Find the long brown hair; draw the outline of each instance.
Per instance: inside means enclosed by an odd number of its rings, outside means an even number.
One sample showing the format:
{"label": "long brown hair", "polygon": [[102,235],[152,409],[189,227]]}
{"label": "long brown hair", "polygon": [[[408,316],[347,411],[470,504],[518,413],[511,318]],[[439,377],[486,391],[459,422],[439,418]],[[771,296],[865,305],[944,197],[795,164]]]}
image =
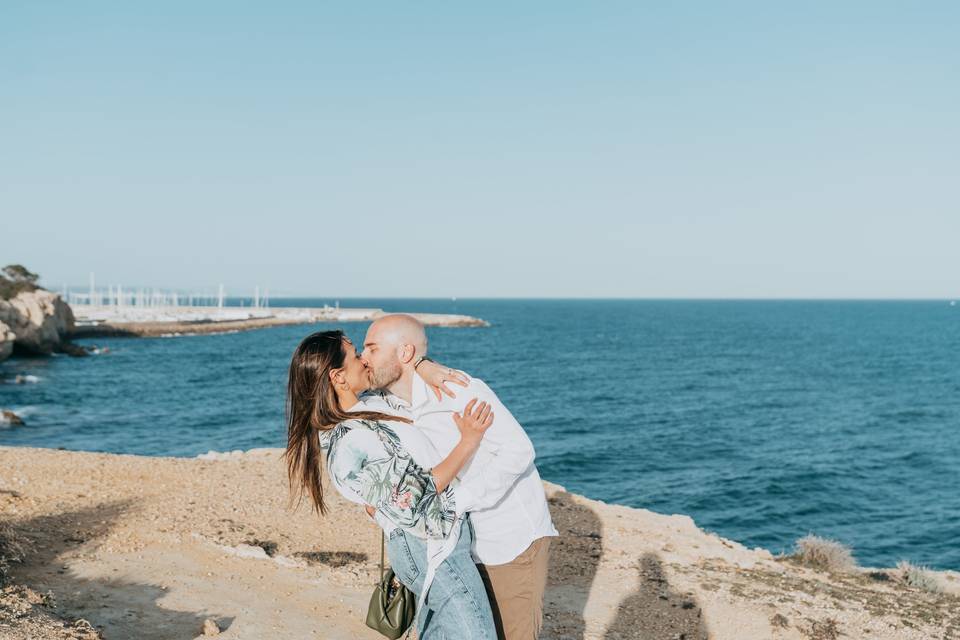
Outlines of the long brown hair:
{"label": "long brown hair", "polygon": [[284,455],[287,463],[291,496],[298,505],[307,492],[316,512],[326,514],[322,486],[321,451],[318,432],[331,429],[341,422],[351,419],[388,420],[411,422],[404,418],[373,411],[350,412],[341,408],[329,372],[344,365],[346,353],[344,349],[345,334],[340,329],[313,333],[302,340],[292,357],[289,369],[286,401],[287,445]]}

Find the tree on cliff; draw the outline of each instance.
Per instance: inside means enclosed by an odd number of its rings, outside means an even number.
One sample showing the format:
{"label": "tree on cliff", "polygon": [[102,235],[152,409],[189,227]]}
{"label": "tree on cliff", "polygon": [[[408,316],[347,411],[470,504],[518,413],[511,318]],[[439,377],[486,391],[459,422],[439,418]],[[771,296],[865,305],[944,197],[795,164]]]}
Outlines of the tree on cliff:
{"label": "tree on cliff", "polygon": [[38,274],[33,273],[21,265],[15,264],[4,267],[0,276],[0,299],[9,299],[24,291],[31,292],[40,288],[37,284],[39,278]]}

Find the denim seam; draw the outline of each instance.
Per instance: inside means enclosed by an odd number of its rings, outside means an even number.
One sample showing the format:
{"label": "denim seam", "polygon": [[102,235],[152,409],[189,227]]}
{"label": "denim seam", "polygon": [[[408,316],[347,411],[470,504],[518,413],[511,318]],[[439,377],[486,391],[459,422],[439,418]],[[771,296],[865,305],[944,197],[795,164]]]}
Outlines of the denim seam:
{"label": "denim seam", "polygon": [[[473,607],[473,612],[477,620],[483,620],[482,608],[475,595],[467,585],[458,571],[454,571],[449,565],[447,568],[449,572],[456,580],[460,592],[467,595]],[[455,594],[450,597],[456,597]]]}
{"label": "denim seam", "polygon": [[416,563],[414,559],[405,535],[405,534],[397,536],[397,543],[401,548],[401,550],[404,555],[404,559],[412,575],[410,577],[411,584],[415,582],[419,577],[421,572],[419,567]]}

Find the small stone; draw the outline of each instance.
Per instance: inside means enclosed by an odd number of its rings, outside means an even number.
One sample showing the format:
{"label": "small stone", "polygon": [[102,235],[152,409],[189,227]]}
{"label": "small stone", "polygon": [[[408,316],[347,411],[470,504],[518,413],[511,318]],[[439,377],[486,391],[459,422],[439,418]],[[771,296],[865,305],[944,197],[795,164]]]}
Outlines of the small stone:
{"label": "small stone", "polygon": [[215,636],[220,634],[221,630],[216,621],[210,618],[204,619],[203,627],[202,631],[204,636]]}
{"label": "small stone", "polygon": [[12,411],[8,410],[2,410],[0,413],[0,423],[5,422],[14,425],[24,425],[23,419],[18,415]]}

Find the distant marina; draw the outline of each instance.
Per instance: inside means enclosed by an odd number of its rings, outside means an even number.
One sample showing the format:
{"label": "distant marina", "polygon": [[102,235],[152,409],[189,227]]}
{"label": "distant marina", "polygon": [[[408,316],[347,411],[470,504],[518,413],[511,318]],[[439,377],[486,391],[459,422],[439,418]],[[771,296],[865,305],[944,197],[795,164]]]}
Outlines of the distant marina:
{"label": "distant marina", "polygon": [[[232,306],[216,307],[187,306],[126,307],[99,305],[72,305],[77,322],[70,338],[139,336],[144,337],[157,337],[234,332],[277,326],[328,322],[367,322],[387,314],[380,308],[302,307],[277,308]],[[450,314],[410,313],[428,326],[445,327],[485,327],[490,325],[486,321],[469,316]]]}
{"label": "distant marina", "polygon": [[[338,303],[316,307],[270,307],[269,290],[255,286],[253,297],[228,299],[223,283],[219,285],[216,294],[177,291],[152,288],[133,289],[111,284],[105,289],[96,288],[95,277],[91,272],[89,289],[85,291],[71,291],[64,285],[61,294],[74,311],[76,323],[70,338],[137,336],[146,337],[164,337],[234,332],[277,326],[326,322],[368,322],[386,314],[381,308],[342,308]],[[487,327],[489,323],[481,319],[459,314],[409,313],[428,326],[447,327]]]}

